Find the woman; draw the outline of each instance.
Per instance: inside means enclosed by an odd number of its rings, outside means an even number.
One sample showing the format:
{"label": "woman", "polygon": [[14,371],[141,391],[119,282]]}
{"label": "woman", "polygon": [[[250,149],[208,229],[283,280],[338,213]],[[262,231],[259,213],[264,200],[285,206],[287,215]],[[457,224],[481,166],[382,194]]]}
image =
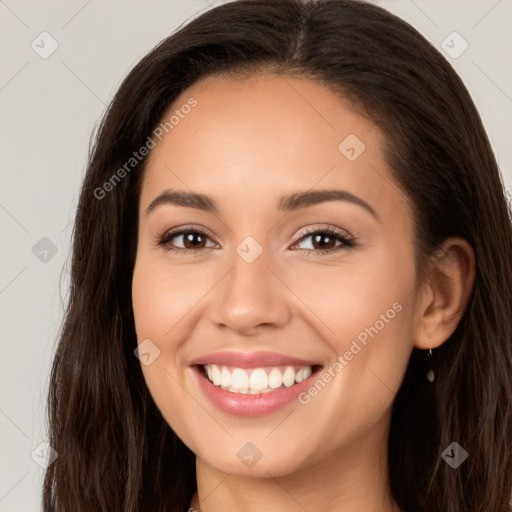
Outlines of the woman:
{"label": "woman", "polygon": [[411,26],[377,6],[353,0],[300,1],[240,0],[210,9],[158,45],[127,75],[102,122],[85,177],[75,223],[70,301],[51,375],[49,402],[50,442],[59,455],[46,474],[44,500],[45,511],[309,510],[380,511],[509,511],[512,485],[512,291],[512,229],[498,167],[478,113],[463,83],[443,57]]}

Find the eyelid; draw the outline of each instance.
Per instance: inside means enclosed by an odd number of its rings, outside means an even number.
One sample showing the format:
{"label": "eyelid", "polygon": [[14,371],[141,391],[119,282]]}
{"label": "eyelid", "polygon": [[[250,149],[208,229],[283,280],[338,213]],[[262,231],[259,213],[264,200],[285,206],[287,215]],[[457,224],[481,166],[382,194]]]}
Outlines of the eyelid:
{"label": "eyelid", "polygon": [[327,254],[340,251],[346,248],[350,248],[358,245],[358,238],[345,230],[329,224],[327,224],[321,227],[306,228],[299,234],[297,239],[291,247],[295,247],[304,239],[319,233],[331,235],[342,243],[341,244],[329,249],[296,249],[300,252],[303,252],[309,254],[312,252],[318,254]]}
{"label": "eyelid", "polygon": [[[201,234],[208,238],[217,245],[218,245],[214,238],[206,228],[200,227],[193,225],[183,225],[165,231],[161,234],[157,234],[154,243],[156,246],[160,246],[165,247],[169,240],[188,232],[196,232]],[[194,249],[185,249],[177,248],[187,252],[194,251]]]}
{"label": "eyelid", "polygon": [[297,234],[297,241],[305,236],[317,233],[318,232],[329,232],[336,235],[344,237],[348,239],[355,240],[356,238],[355,236],[351,235],[348,231],[338,227],[331,224],[322,224],[324,225],[317,226],[312,228],[310,227],[305,228]]}

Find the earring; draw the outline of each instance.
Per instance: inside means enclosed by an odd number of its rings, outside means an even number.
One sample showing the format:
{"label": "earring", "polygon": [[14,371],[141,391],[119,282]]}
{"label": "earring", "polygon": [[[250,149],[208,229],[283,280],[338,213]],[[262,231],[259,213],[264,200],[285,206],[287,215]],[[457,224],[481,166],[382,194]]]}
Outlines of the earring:
{"label": "earring", "polygon": [[432,349],[429,349],[428,358],[429,363],[428,364],[429,368],[426,374],[426,379],[430,382],[432,383],[435,379],[435,373],[433,368],[432,359]]}

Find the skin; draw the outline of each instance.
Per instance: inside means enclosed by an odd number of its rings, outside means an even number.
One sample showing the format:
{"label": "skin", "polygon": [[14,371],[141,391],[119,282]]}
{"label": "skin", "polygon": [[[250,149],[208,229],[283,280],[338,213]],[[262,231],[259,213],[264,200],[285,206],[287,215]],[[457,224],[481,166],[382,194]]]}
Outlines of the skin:
{"label": "skin", "polygon": [[[425,284],[419,287],[415,271],[411,206],[393,178],[381,151],[383,136],[377,127],[320,83],[302,77],[261,73],[244,80],[226,77],[202,80],[185,91],[175,102],[170,113],[193,97],[199,102],[152,150],[142,183],[139,212],[138,245],[132,288],[133,304],[138,342],[148,338],[160,349],[160,356],[142,370],[152,397],[173,430],[196,455],[198,491],[190,505],[205,512],[256,511],[399,511],[389,489],[386,459],[392,403],[402,381],[413,346],[423,349],[439,347],[454,332],[469,296],[474,277],[474,255],[468,243],[459,238],[448,239]],[[277,412],[253,418],[235,416],[218,410],[203,394],[188,363],[203,354],[224,350],[269,350],[320,362],[326,368],[347,351],[360,332],[372,325],[396,302],[403,307],[307,405],[294,401]],[[329,201],[285,214],[277,209],[278,198],[298,191],[343,188],[371,205],[379,219],[359,205],[344,201]],[[219,204],[219,214],[171,204],[162,204],[146,215],[146,207],[163,191],[170,188],[207,194]],[[168,230],[185,225],[206,230],[209,238],[200,238],[197,252],[175,254],[155,243]],[[340,249],[321,255],[312,249],[326,250],[311,237],[300,238],[304,228],[321,230],[328,224],[357,238],[357,246],[340,248],[338,240],[327,247]],[[356,134],[367,148],[352,162],[337,147],[350,134]],[[249,265],[235,249],[249,235],[264,249],[260,256]],[[241,463],[236,453],[249,441],[261,451],[261,459],[250,468]],[[168,245],[190,249],[183,236],[176,236]]]}

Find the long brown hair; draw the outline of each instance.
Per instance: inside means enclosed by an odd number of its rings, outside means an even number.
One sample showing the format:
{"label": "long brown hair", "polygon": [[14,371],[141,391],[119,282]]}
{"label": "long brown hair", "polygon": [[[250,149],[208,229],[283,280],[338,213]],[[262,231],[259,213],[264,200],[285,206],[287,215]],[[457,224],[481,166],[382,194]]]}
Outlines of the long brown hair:
{"label": "long brown hair", "polygon": [[[470,301],[454,334],[435,351],[436,381],[428,384],[424,375],[425,352],[414,348],[405,377],[394,403],[389,444],[389,468],[392,492],[399,505],[408,512],[511,511],[512,465],[512,229],[500,173],[482,122],[464,84],[443,56],[410,25],[380,7],[357,0],[239,0],[217,6],[196,17],[158,45],[134,67],[122,83],[102,121],[89,158],[74,225],[70,296],[52,369],[48,401],[49,441],[59,456],[47,469],[44,486],[44,512],[130,512],[185,511],[196,487],[194,454],[174,434],[151,398],[134,351],[137,345],[131,300],[131,281],[137,242],[137,214],[141,178],[147,157],[109,187],[103,186],[147,140],[177,96],[199,79],[226,73],[250,73],[264,68],[277,73],[294,73],[321,81],[344,98],[382,129],[386,139],[385,156],[396,181],[413,205],[418,280],[425,278],[428,259],[448,236],[462,236],[472,245],[476,258],[476,278]],[[468,452],[468,459],[455,470],[440,455],[454,441]]]}

